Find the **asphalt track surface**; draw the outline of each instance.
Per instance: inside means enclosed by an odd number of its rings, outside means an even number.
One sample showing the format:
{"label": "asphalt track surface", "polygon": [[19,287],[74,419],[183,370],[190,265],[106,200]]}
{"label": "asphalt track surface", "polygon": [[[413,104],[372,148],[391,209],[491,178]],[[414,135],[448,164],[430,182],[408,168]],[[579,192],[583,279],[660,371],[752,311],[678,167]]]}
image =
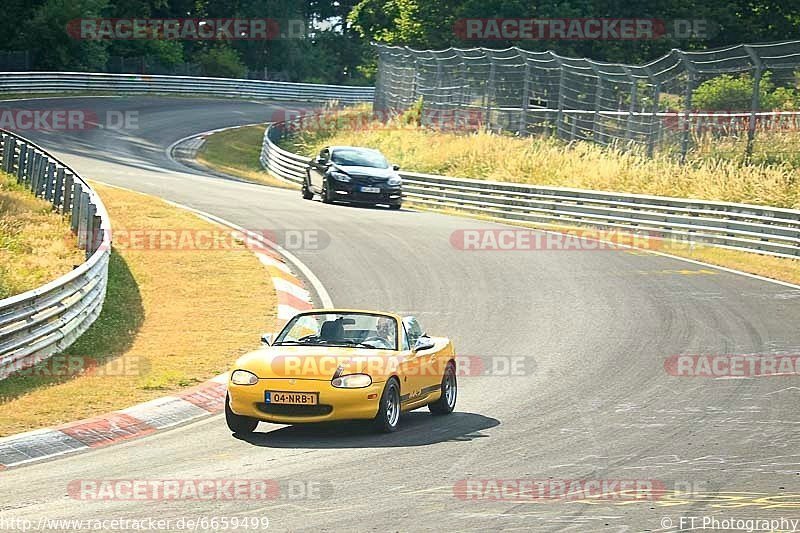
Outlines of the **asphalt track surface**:
{"label": "asphalt track surface", "polygon": [[[175,518],[191,516],[267,516],[273,530],[364,530],[387,531],[444,530],[641,531],[678,530],[680,517],[800,518],[800,377],[721,379],[673,377],[664,372],[664,359],[673,354],[800,354],[800,290],[665,257],[623,250],[605,251],[465,252],[453,248],[449,236],[459,229],[504,227],[496,224],[431,213],[360,208],[303,201],[298,193],[206,176],[170,161],[163,150],[180,137],[220,127],[271,119],[276,106],[246,102],[141,97],[126,99],[95,98],[15,102],[3,106],[49,109],[137,110],[139,128],[125,131],[23,132],[64,158],[86,177],[149,193],[217,215],[252,230],[319,229],[331,237],[325,249],[294,251],[323,282],[336,306],[393,310],[417,314],[430,334],[451,336],[459,354],[480,356],[489,366],[501,356],[525,356],[525,375],[461,377],[457,413],[437,419],[422,410],[406,415],[395,435],[374,435],[360,427],[289,427],[262,423],[256,436],[245,441],[231,436],[221,416],[133,441],[0,473],[0,518]],[[85,479],[181,479],[260,478],[320,482],[320,498],[270,501],[128,501],[76,502],[66,494],[70,480]],[[658,480],[667,492],[654,500],[514,501],[463,500],[454,495],[454,486],[464,479]],[[674,496],[690,487],[694,494]]]}

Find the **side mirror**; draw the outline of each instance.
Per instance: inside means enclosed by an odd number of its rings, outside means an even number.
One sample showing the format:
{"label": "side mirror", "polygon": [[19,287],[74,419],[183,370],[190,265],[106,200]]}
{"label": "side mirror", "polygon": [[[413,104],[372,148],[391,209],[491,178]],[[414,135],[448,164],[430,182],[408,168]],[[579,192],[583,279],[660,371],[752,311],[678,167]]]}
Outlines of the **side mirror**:
{"label": "side mirror", "polygon": [[411,351],[415,352],[427,350],[432,348],[435,346],[435,342],[430,337],[422,336],[417,339]]}
{"label": "side mirror", "polygon": [[264,345],[268,346],[271,344],[272,338],[272,334],[269,333],[265,333],[261,335],[261,341]]}
{"label": "side mirror", "polygon": [[396,164],[392,165],[392,167],[394,171],[398,171],[400,168],[400,166]]}

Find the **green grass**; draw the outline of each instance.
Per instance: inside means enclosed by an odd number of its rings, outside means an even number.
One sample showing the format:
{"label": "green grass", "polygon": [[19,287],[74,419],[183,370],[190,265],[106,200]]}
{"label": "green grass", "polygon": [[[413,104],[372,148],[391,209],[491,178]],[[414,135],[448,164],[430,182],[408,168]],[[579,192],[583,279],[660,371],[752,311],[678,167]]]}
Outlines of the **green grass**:
{"label": "green grass", "polygon": [[197,156],[198,162],[220,172],[255,182],[278,187],[296,189],[296,185],[277,179],[262,169],[259,160],[264,132],[266,125],[254,125],[217,132],[207,137]]}

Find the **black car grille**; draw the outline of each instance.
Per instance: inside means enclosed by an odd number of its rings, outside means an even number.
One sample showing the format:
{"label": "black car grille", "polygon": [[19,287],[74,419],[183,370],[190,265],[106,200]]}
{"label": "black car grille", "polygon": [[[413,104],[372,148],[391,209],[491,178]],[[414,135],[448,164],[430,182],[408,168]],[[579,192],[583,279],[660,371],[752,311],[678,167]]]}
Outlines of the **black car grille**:
{"label": "black car grille", "polygon": [[372,185],[385,185],[389,179],[384,177],[379,177],[360,175],[353,175],[352,177],[354,184],[367,186]]}
{"label": "black car grille", "polygon": [[310,417],[327,415],[332,412],[332,406],[323,404],[317,405],[295,405],[273,404],[259,403],[255,405],[259,410],[267,414],[281,416],[304,417]]}

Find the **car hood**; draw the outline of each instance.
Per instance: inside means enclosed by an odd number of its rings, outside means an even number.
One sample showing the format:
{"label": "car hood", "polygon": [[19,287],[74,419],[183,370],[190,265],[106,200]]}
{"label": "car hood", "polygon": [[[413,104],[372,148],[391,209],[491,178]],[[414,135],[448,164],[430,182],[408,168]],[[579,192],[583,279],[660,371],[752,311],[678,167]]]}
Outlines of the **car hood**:
{"label": "car hood", "polygon": [[339,367],[343,367],[340,375],[356,373],[366,373],[372,376],[374,381],[382,381],[393,372],[400,360],[399,352],[391,350],[337,347],[307,346],[277,346],[260,349],[240,357],[234,365],[234,369],[248,370],[261,379],[282,379],[289,378],[300,379],[331,380]]}
{"label": "car hood", "polygon": [[345,173],[354,176],[364,175],[373,177],[388,178],[396,175],[395,171],[390,167],[384,169],[380,168],[359,166],[341,165],[336,164],[335,167]]}

